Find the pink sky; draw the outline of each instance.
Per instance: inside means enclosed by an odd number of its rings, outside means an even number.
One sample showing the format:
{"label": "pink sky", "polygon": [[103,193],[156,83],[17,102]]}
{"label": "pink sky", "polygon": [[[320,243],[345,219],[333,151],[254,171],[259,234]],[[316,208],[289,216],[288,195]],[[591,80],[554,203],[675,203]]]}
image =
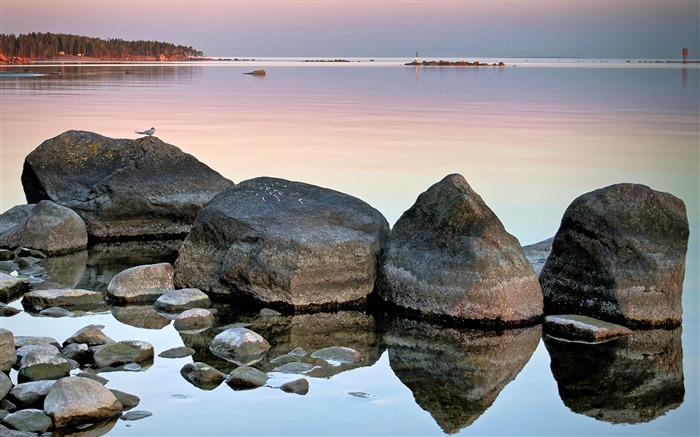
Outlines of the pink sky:
{"label": "pink sky", "polygon": [[428,56],[534,57],[541,56],[638,58],[678,58],[683,47],[689,47],[692,57],[698,56],[700,28],[700,2],[667,0],[655,1],[633,0],[587,1],[359,1],[66,1],[1,0],[2,16],[0,33],[51,32],[128,39],[162,40],[196,47],[209,56],[388,56],[409,57],[417,50]]}

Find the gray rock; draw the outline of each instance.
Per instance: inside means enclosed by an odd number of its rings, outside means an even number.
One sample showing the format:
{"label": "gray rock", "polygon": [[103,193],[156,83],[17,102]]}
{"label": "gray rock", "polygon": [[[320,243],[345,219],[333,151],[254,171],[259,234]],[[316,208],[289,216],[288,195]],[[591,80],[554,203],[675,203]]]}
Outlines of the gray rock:
{"label": "gray rock", "polygon": [[[13,261],[16,257],[15,253],[11,250],[5,249],[0,249],[0,261]],[[1,215],[0,216],[0,234],[4,232],[3,222],[2,221],[2,216],[5,214]]]}
{"label": "gray rock", "polygon": [[0,234],[0,246],[10,248],[23,247],[37,249],[51,255],[56,255],[75,252],[86,249],[87,245],[87,233],[85,224],[78,214],[70,209],[47,200],[41,200],[35,205],[27,205],[27,215],[17,225]]}
{"label": "gray rock", "polygon": [[200,389],[207,390],[211,390],[217,387],[225,380],[226,376],[225,374],[212,367],[207,364],[199,362],[185,364],[180,372],[184,379]]}
{"label": "gray rock", "polygon": [[86,224],[89,235],[96,240],[163,238],[170,236],[185,237],[200,210],[214,195],[234,184],[190,155],[154,137],[134,139],[112,139],[91,132],[67,131],[59,136],[46,140],[26,157],[21,179],[28,202],[34,203],[47,199],[77,211]]}
{"label": "gray rock", "polygon": [[0,327],[0,371],[9,372],[16,361],[16,352],[15,339],[12,331]]}
{"label": "gray rock", "polygon": [[552,315],[545,317],[544,329],[547,334],[559,338],[592,342],[605,341],[613,338],[631,334],[631,330],[623,326],[599,320],[591,317],[578,315]]}
{"label": "gray rock", "polygon": [[97,367],[113,367],[133,363],[140,363],[153,360],[154,352],[153,345],[147,342],[134,340],[128,340],[94,347],[92,348],[93,354],[93,359]]}
{"label": "gray rock", "polygon": [[231,387],[235,389],[248,389],[260,387],[266,384],[268,378],[267,374],[255,368],[246,366],[241,366],[230,372],[226,379],[226,383]]}
{"label": "gray rock", "polygon": [[196,353],[194,349],[187,347],[183,346],[169,349],[158,354],[158,357],[165,358],[182,358],[190,356]]}
{"label": "gray rock", "polygon": [[194,308],[207,308],[212,305],[210,298],[203,292],[195,288],[185,288],[187,289],[169,290],[162,294],[155,302],[154,306],[158,309],[169,312],[178,312]]}
{"label": "gray rock", "polygon": [[538,277],[551,251],[552,247],[553,237],[534,244],[523,246],[523,250],[528,260],[532,265]]}
{"label": "gray rock", "polygon": [[309,390],[309,383],[306,378],[302,378],[296,380],[287,382],[281,385],[280,388],[283,391],[290,393],[301,395],[306,395]]}
{"label": "gray rock", "polygon": [[153,303],[166,291],[174,288],[173,283],[173,268],[171,264],[167,263],[153,264],[133,267],[125,270],[114,276],[108,285],[107,290],[107,297],[111,300],[118,303]]}
{"label": "gray rock", "polygon": [[360,362],[362,359],[362,355],[357,351],[351,348],[345,347],[328,347],[316,351],[311,354],[312,358],[322,359],[330,364],[335,365]]}
{"label": "gray rock", "polygon": [[65,308],[57,307],[51,307],[41,310],[39,313],[40,316],[55,318],[70,317],[74,314]]}
{"label": "gray rock", "polygon": [[20,313],[22,311],[11,306],[1,303],[0,304],[0,317],[11,317]]}
{"label": "gray rock", "polygon": [[73,334],[73,335],[64,341],[63,346],[65,347],[71,344],[84,344],[89,347],[110,344],[114,343],[114,340],[109,337],[102,331],[102,327],[94,324],[83,327]]}
{"label": "gray rock", "polygon": [[20,294],[29,287],[30,283],[27,278],[13,276],[7,273],[0,271],[0,300],[6,302]]}
{"label": "gray rock", "polygon": [[[0,215],[0,235],[5,233],[17,227],[22,223],[26,221],[30,215],[32,210],[35,206],[35,204],[27,204],[23,205],[16,205]],[[10,261],[15,257],[9,257]],[[7,259],[7,256],[2,257]]]}
{"label": "gray rock", "polygon": [[134,410],[123,414],[120,418],[121,420],[128,421],[134,421],[143,419],[152,416],[153,414],[152,412],[141,410]]}
{"label": "gray rock", "polygon": [[260,310],[259,315],[262,317],[278,317],[282,315],[281,313],[275,310],[267,308],[264,308]]}
{"label": "gray rock", "polygon": [[374,288],[381,251],[387,241],[389,230],[388,222],[378,211],[357,198],[321,187],[273,178],[258,178],[242,182],[217,196],[202,210],[181,249],[176,264],[176,284],[180,287],[195,287],[212,295],[223,296],[232,301],[246,299],[280,307],[334,307],[364,302]]}
{"label": "gray rock", "polygon": [[307,352],[301,347],[297,347],[288,353],[288,355],[295,357],[303,357],[307,355]]}
{"label": "gray rock", "polygon": [[82,377],[91,379],[103,385],[106,385],[109,381],[108,379],[101,376],[93,372],[88,371],[84,371],[75,375],[77,377]]}
{"label": "gray rock", "polygon": [[135,407],[140,403],[140,399],[138,396],[114,389],[110,389],[111,393],[112,392],[123,407],[124,411],[130,410]]}
{"label": "gray rock", "polygon": [[14,336],[14,342],[15,348],[19,349],[25,346],[30,345],[38,345],[47,344],[55,346],[56,348],[60,350],[61,346],[55,338],[46,336]]}
{"label": "gray rock", "polygon": [[17,262],[13,261],[0,261],[0,272],[6,273],[8,274],[14,272],[15,272],[20,269],[19,265]]}
{"label": "gray rock", "polygon": [[42,381],[37,381],[21,383],[13,387],[7,395],[6,399],[15,404],[19,409],[23,409],[36,407],[40,408],[47,394],[56,381],[52,380],[40,380]]}
{"label": "gray rock", "polygon": [[42,259],[48,258],[47,254],[46,254],[40,250],[24,247],[20,247],[14,250],[17,257],[34,257]]}
{"label": "gray rock", "polygon": [[60,350],[53,344],[44,343],[42,344],[30,344],[16,349],[17,362],[21,362],[22,359],[31,352],[46,355],[60,356]]}
{"label": "gray rock", "polygon": [[122,406],[112,392],[97,382],[87,378],[67,377],[56,382],[50,390],[44,402],[44,412],[51,417],[56,428],[61,428],[93,422],[117,416],[122,413]]}
{"label": "gray rock", "polygon": [[48,290],[36,290],[25,293],[22,299],[22,305],[28,310],[36,310],[54,307],[66,307],[72,309],[93,309],[104,305],[104,295],[100,292],[78,289],[52,289]]}
{"label": "gray rock", "polygon": [[194,308],[185,311],[176,317],[174,324],[175,329],[179,331],[192,331],[202,329],[206,329],[212,326],[214,322],[214,317],[209,310],[198,308]]}
{"label": "gray rock", "polygon": [[9,425],[14,429],[20,431],[25,431],[37,433],[42,433],[48,431],[53,425],[51,418],[38,409],[26,409],[10,414],[3,419],[3,422]]}
{"label": "gray rock", "polygon": [[66,345],[61,351],[61,356],[69,360],[74,360],[80,362],[84,362],[90,355],[88,345],[84,343],[72,343]]}
{"label": "gray rock", "polygon": [[284,355],[280,356],[270,360],[270,363],[273,364],[280,366],[291,363],[299,362],[300,361],[300,357],[298,357],[290,355]]}
{"label": "gray rock", "polygon": [[30,381],[53,379],[58,379],[62,377],[67,376],[70,370],[70,365],[68,361],[56,353],[45,353],[36,350],[28,353],[22,358],[20,363],[19,374],[21,378]]}
{"label": "gray rock", "polygon": [[8,375],[4,372],[0,372],[0,399],[3,399],[10,391],[14,386],[14,385]]}
{"label": "gray rock", "polygon": [[565,212],[552,245],[552,251],[540,275],[540,281],[544,295],[546,314],[582,314],[631,327],[674,326],[681,323],[682,311],[681,297],[689,232],[688,220],[684,202],[669,194],[655,191],[643,185],[619,184],[600,189],[583,195],[574,200]]}
{"label": "gray rock", "polygon": [[251,365],[261,360],[269,349],[270,345],[264,338],[255,332],[246,328],[230,328],[214,337],[209,347],[212,353],[225,360],[232,362],[241,366],[246,366]]}
{"label": "gray rock", "polygon": [[401,216],[393,228],[378,290],[383,301],[425,316],[476,322],[491,325],[518,325],[539,319],[542,314],[542,293],[533,268],[527,260],[517,239],[505,231],[501,222],[460,174],[447,176],[419,196],[414,205]]}

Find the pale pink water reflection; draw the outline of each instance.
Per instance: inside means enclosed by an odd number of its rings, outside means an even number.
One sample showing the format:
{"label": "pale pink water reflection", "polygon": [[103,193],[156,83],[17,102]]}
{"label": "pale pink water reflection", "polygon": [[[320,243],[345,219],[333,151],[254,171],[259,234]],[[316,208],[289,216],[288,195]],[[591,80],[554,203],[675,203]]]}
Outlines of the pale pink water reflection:
{"label": "pale pink water reflection", "polygon": [[156,126],[156,136],[187,151],[235,182],[262,175],[305,181],[352,194],[377,207],[392,224],[425,188],[449,173],[460,172],[501,218],[509,231],[528,244],[553,235],[565,206],[579,194],[617,182],[637,182],[681,196],[691,210],[698,211],[698,68],[694,66],[684,87],[680,67],[577,68],[527,67],[455,69],[415,69],[394,64],[361,68],[317,64],[305,67],[290,62],[267,65],[267,77],[259,78],[241,74],[254,68],[237,64],[51,67],[32,67],[45,77],[2,79],[2,211],[25,200],[19,182],[23,157],[44,140],[69,129],[89,130],[113,137],[136,137],[133,131]]}

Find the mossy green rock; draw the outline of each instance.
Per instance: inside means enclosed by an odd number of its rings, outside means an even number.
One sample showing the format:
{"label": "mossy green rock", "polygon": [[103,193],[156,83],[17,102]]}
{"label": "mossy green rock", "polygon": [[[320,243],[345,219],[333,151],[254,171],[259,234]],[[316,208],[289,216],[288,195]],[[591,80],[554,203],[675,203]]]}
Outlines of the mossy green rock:
{"label": "mossy green rock", "polygon": [[92,348],[93,352],[93,359],[97,367],[101,367],[118,366],[131,363],[140,363],[149,360],[153,360],[154,350],[153,346],[147,342],[132,340],[127,341],[122,341]]}

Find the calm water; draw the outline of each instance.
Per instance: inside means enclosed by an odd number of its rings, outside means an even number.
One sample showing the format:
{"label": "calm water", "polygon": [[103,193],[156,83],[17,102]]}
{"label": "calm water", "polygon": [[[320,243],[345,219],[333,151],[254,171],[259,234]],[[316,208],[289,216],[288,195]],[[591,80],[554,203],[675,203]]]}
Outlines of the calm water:
{"label": "calm water", "polygon": [[[565,207],[578,195],[617,182],[637,182],[676,195],[686,202],[691,228],[684,292],[683,330],[640,333],[628,341],[588,348],[541,340],[540,327],[501,333],[449,330],[400,319],[356,313],[287,318],[273,322],[254,321],[256,328],[274,338],[280,354],[299,344],[308,350],[333,343],[355,347],[366,357],[360,367],[310,379],[310,394],[300,397],[269,388],[237,393],[224,385],[207,392],[188,384],[178,372],[191,359],[157,359],[145,372],[109,372],[110,387],[137,394],[153,416],[137,422],[116,422],[109,435],[442,435],[699,435],[698,361],[700,72],[697,65],[578,61],[507,60],[508,67],[412,69],[393,59],[340,64],[272,60],[255,62],[216,62],[196,64],[41,66],[0,68],[1,212],[25,201],[20,182],[23,158],[41,142],[70,129],[94,131],[110,137],[137,138],[133,131],[156,126],[158,137],[185,150],[235,182],[266,175],[312,183],[355,195],[379,209],[392,225],[422,191],[449,173],[460,172],[524,246],[554,236]],[[89,323],[103,324],[111,338],[148,340],[160,351],[185,344],[197,349],[196,360],[213,362],[205,348],[207,337],[180,336],[166,320],[118,308],[104,314],[49,320],[24,313],[0,322],[17,335],[50,335],[61,341]],[[99,289],[119,267],[143,260],[105,261],[95,252],[63,269],[71,283]],[[253,319],[219,308],[218,319],[221,324]],[[260,67],[268,72],[263,78],[241,74]]]}

